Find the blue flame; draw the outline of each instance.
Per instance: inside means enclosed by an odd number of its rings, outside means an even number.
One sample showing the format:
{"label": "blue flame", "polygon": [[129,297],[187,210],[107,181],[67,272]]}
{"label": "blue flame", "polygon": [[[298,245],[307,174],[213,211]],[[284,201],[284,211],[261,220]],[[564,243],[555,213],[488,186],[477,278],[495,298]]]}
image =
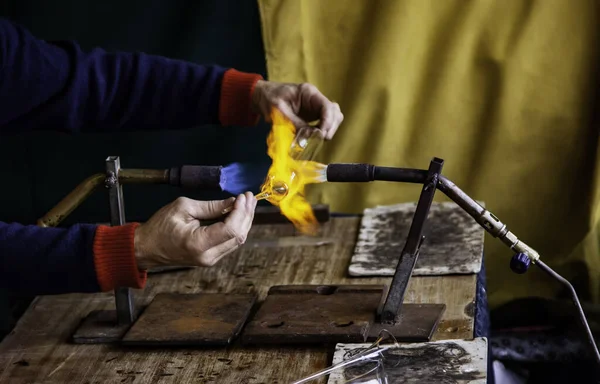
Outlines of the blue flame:
{"label": "blue flame", "polygon": [[222,190],[230,193],[236,195],[249,191],[258,191],[268,171],[268,165],[266,166],[257,164],[241,163],[232,163],[222,168],[220,185]]}

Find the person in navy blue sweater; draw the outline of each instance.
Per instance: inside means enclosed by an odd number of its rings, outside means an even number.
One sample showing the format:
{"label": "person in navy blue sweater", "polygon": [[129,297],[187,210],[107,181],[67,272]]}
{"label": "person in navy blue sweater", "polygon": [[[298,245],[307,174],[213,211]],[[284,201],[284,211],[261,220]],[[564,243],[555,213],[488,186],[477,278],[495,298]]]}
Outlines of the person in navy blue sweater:
{"label": "person in navy blue sweater", "polygon": [[[24,28],[7,20],[0,20],[0,135],[36,130],[57,130],[73,133],[100,131],[150,130],[174,126],[186,128],[205,124],[255,126],[261,116],[267,119],[274,105],[299,127],[318,119],[326,138],[331,139],[343,119],[339,106],[329,100],[313,85],[268,82],[259,75],[216,66],[204,66],[142,53],[110,53],[98,48],[85,53],[74,41],[49,42],[37,39]],[[68,228],[50,228],[0,222],[0,287],[14,293],[34,295],[108,291],[118,287],[143,288],[146,282],[146,268],[158,265],[178,265],[211,266],[244,242],[252,222],[257,199],[248,192],[231,199],[207,202],[181,198],[159,210],[145,223],[129,223],[123,226],[75,225]],[[223,222],[201,227],[199,220],[219,217],[232,203],[235,207]]]}

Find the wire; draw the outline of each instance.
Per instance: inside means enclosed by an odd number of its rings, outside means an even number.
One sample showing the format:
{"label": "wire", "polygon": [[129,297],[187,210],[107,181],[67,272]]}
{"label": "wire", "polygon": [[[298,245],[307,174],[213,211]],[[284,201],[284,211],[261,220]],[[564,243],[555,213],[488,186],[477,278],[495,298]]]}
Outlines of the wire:
{"label": "wire", "polygon": [[539,260],[535,262],[536,267],[537,266],[553,278],[565,286],[568,290],[571,296],[571,298],[578,311],[578,316],[583,327],[586,333],[587,338],[593,349],[594,355],[596,362],[600,365],[600,353],[598,349],[592,332],[587,321],[586,317],[575,290],[571,283],[556,272],[541,260]]}

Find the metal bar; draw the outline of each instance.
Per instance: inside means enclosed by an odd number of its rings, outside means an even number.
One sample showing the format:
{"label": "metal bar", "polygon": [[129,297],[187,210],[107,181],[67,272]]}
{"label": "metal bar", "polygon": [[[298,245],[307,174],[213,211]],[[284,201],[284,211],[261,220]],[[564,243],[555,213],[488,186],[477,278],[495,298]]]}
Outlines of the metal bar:
{"label": "metal bar", "polygon": [[[78,207],[101,185],[106,182],[106,173],[97,173],[84,180],[55,206],[37,221],[37,225],[43,227],[56,227],[70,214]],[[169,184],[169,171],[165,169],[120,169],[118,175],[120,183],[125,184],[146,184],[150,183],[165,184]]]}
{"label": "metal bar", "polygon": [[119,180],[121,184],[169,184],[169,169],[119,169]]}
{"label": "metal bar", "polygon": [[516,237],[517,236],[508,230],[507,226],[502,222],[491,212],[480,205],[457,186],[453,182],[442,175],[440,175],[438,183],[438,189],[456,203],[490,234],[494,237],[499,239],[515,253],[524,253],[535,263],[540,257],[539,253]]}
{"label": "metal bar", "polygon": [[546,273],[566,287],[571,295],[571,298],[577,310],[579,319],[592,349],[593,358],[596,360],[596,363],[600,364],[600,355],[592,332],[588,324],[586,317],[575,290],[570,282],[561,276],[539,259],[535,264]]}
{"label": "metal bar", "polygon": [[[119,156],[111,156],[106,159],[106,177],[105,184],[109,191],[110,216],[111,226],[125,225],[125,213],[122,186],[119,181],[120,161]],[[120,287],[115,290],[115,296],[117,315],[117,320],[119,324],[131,324],[134,320],[134,307],[133,296],[130,289]]]}
{"label": "metal bar", "polygon": [[426,181],[423,187],[414,215],[405,246],[402,252],[389,290],[386,296],[380,317],[381,323],[393,324],[397,323],[407,286],[415,266],[420,248],[422,242],[424,238],[422,234],[424,227],[435,193],[440,173],[441,173],[444,161],[438,158],[434,158],[431,162],[429,168]]}
{"label": "metal bar", "polygon": [[37,225],[43,227],[55,227],[58,225],[71,213],[105,181],[106,175],[102,173],[98,173],[91,176],[82,182],[66,196],[55,206],[37,221]]}

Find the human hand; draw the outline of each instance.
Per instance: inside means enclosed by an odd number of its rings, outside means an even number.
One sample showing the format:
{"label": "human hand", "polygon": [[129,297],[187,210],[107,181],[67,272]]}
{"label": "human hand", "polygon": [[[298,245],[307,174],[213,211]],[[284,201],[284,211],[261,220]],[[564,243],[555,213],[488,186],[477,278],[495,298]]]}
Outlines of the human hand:
{"label": "human hand", "polygon": [[[212,266],[225,256],[231,253],[244,243],[251,227],[257,202],[252,193],[247,192],[235,198],[217,201],[198,201],[187,198],[181,197],[157,211],[147,222],[138,226],[135,231],[134,241],[135,253],[139,269],[143,270],[157,266]],[[219,222],[208,226],[200,226],[200,220],[216,219],[223,216],[223,211],[232,205],[233,209],[223,222]]]}
{"label": "human hand", "polygon": [[338,104],[327,99],[314,85],[305,83],[301,84],[270,82],[261,80],[256,83],[252,97],[253,107],[269,122],[272,107],[275,107],[295,125],[297,129],[309,127],[309,123],[319,120],[318,128],[322,131],[325,139],[330,140],[342,122],[344,117]]}

